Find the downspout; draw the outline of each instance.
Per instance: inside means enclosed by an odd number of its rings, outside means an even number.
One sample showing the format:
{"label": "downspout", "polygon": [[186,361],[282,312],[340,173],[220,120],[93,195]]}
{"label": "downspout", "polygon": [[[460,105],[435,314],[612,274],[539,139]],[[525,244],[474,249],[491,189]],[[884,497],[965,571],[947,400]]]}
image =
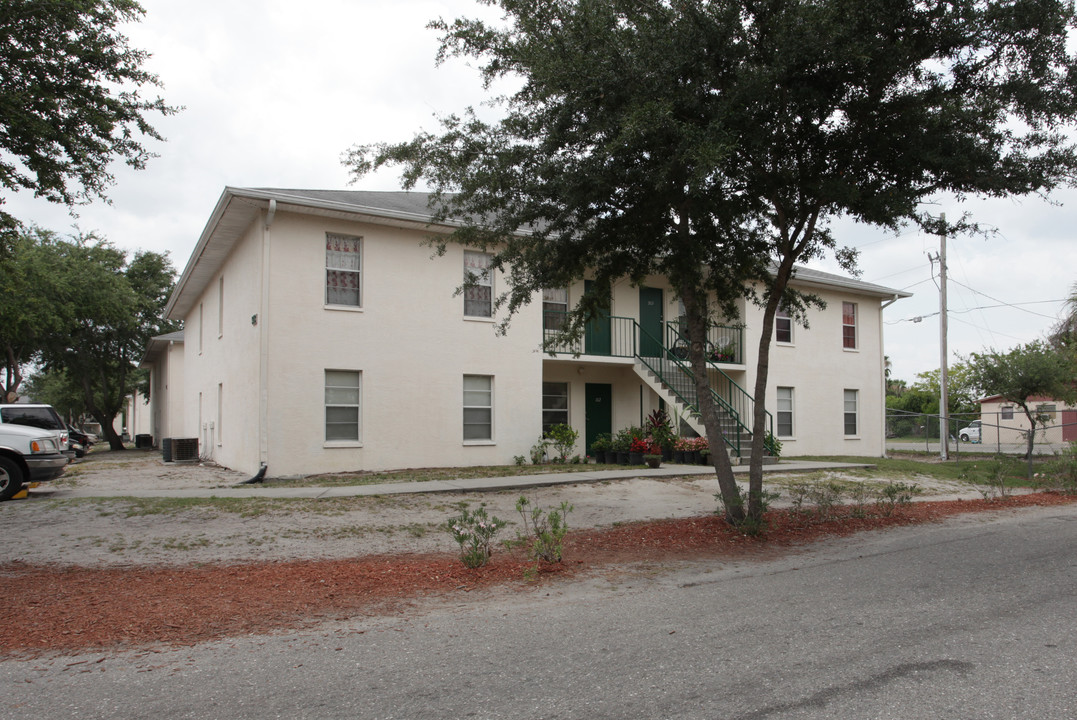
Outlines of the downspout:
{"label": "downspout", "polygon": [[261,295],[259,313],[252,321],[258,326],[260,348],[259,367],[259,471],[264,477],[265,469],[268,465],[268,432],[269,400],[268,396],[269,352],[268,314],[270,294],[270,273],[271,229],[277,208],[275,199],[270,199],[265,219],[262,237],[262,264],[260,276],[261,284]]}
{"label": "downspout", "polygon": [[887,302],[881,303],[879,313],[879,338],[880,358],[883,381],[881,390],[882,426],[882,457],[887,459],[886,434],[886,389],[885,360],[883,311],[889,306],[901,298],[895,293],[892,298]]}

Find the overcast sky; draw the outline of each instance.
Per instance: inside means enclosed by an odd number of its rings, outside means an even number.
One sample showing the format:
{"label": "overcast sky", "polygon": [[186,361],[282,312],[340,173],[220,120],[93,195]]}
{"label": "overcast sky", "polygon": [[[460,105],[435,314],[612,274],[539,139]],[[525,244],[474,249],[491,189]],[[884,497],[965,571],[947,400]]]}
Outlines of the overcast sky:
{"label": "overcast sky", "polygon": [[[175,117],[152,120],[168,141],[152,148],[160,155],[139,173],[117,165],[111,203],[79,208],[79,218],[25,195],[8,198],[8,208],[19,218],[59,232],[96,230],[123,248],[168,252],[181,272],[224,186],[396,190],[400,188],[393,172],[380,173],[352,186],[339,157],[354,143],[407,140],[419,129],[436,130],[434,116],[481,104],[485,95],[476,70],[460,60],[435,67],[438,35],[425,27],[431,19],[491,14],[472,0],[327,0],[242,2],[238,0],[143,0],[144,22],[126,27],[133,44],[154,54],[147,67],[161,77],[165,101],[186,108]],[[1068,191],[1053,198],[1054,204],[1035,199],[956,203],[939,201],[938,210],[952,217],[971,211],[975,219],[998,229],[991,238],[950,238],[949,247],[950,355],[1006,348],[1041,337],[1063,313],[1064,301],[1077,281],[1077,192]],[[938,252],[939,239],[911,232],[897,237],[845,223],[838,226],[841,243],[861,248],[862,279],[915,294],[886,309],[886,346],[895,377],[912,380],[918,372],[939,367],[939,299],[929,255]],[[813,266],[834,272],[835,264],[823,260]]]}

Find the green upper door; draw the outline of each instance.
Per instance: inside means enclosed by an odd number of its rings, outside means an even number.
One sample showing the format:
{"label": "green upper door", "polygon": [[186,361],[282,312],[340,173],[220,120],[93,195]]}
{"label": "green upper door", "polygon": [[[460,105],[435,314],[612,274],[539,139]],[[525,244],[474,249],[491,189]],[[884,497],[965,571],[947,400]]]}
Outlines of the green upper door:
{"label": "green upper door", "polygon": [[[589,320],[585,328],[585,353],[590,354],[607,356],[611,355],[612,346],[611,337],[611,326],[608,311]],[[585,282],[585,292],[589,294],[593,291],[593,282],[589,280]]]}
{"label": "green upper door", "polygon": [[639,320],[641,331],[639,350],[640,355],[646,357],[659,357],[662,353],[663,331],[663,292],[661,288],[639,287]]}

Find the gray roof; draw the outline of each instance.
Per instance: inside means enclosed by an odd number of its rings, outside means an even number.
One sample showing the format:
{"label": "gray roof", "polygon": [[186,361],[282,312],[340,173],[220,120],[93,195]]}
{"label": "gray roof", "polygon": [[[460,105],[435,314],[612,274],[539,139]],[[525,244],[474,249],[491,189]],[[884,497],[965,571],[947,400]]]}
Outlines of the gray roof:
{"label": "gray roof", "polygon": [[[211,215],[165,309],[166,318],[183,319],[216,273],[235,244],[255,219],[281,211],[292,212],[436,232],[447,232],[459,224],[449,220],[437,226],[432,226],[428,193],[396,191],[364,191],[226,187]],[[798,267],[795,276],[797,284],[822,287],[835,287],[867,295],[883,297],[910,297],[908,293],[834,274]]]}
{"label": "gray roof", "polygon": [[150,339],[146,350],[139,364],[139,367],[149,367],[164,351],[171,343],[184,343],[184,331],[180,330],[174,332],[155,336]]}

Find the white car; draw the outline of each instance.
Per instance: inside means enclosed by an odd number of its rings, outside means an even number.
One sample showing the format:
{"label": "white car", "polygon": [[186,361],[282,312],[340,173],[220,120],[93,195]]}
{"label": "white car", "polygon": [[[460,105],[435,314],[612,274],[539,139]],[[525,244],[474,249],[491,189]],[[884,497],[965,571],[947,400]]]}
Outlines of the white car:
{"label": "white car", "polygon": [[0,424],[0,501],[7,500],[19,492],[26,483],[48,481],[56,478],[62,475],[69,460],[62,452],[59,442],[53,433],[39,428],[15,425]]}
{"label": "white car", "polygon": [[959,432],[959,437],[962,442],[967,442],[977,443],[981,442],[981,420],[975,420],[966,427],[961,429]]}

